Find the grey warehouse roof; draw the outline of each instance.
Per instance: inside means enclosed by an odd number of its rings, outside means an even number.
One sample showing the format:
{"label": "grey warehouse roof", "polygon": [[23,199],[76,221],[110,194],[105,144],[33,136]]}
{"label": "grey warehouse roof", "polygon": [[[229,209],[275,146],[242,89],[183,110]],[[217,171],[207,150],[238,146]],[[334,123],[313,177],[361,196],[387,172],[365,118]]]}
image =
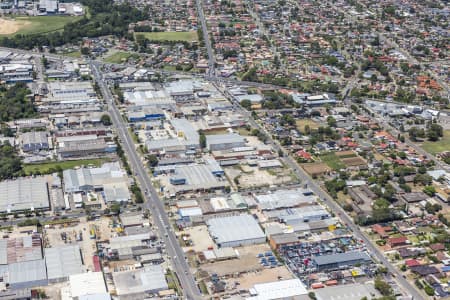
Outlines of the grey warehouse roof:
{"label": "grey warehouse roof", "polygon": [[240,215],[238,216],[234,216],[219,218],[215,218],[211,219],[206,222],[208,226],[211,236],[215,239],[216,243],[220,244],[228,242],[246,240],[257,239],[266,237],[261,228],[255,219],[250,215]]}
{"label": "grey warehouse roof", "polygon": [[46,267],[47,265],[48,280],[66,278],[68,279],[70,275],[79,274],[85,272],[82,264],[81,257],[80,249],[78,245],[70,245],[66,246],[51,248],[44,248]]}
{"label": "grey warehouse roof", "polygon": [[369,256],[366,252],[346,252],[344,253],[339,253],[327,255],[318,256],[314,257],[314,261],[319,265],[325,265],[339,263],[343,263],[358,260],[370,261],[371,260]]}
{"label": "grey warehouse roof", "polygon": [[22,178],[0,182],[0,211],[4,212],[9,211],[16,211],[34,209],[45,209],[49,208],[49,194],[46,179],[43,177],[38,177],[36,178]]}
{"label": "grey warehouse roof", "polygon": [[168,289],[167,283],[165,279],[164,271],[160,265],[153,266],[149,266],[142,269],[120,272],[113,273],[113,277],[117,292],[118,295],[125,295],[148,292],[155,292]]}
{"label": "grey warehouse roof", "polygon": [[233,133],[231,134],[224,134],[210,135],[206,135],[207,145],[216,144],[236,143],[245,143],[245,138],[242,136],[238,134]]}

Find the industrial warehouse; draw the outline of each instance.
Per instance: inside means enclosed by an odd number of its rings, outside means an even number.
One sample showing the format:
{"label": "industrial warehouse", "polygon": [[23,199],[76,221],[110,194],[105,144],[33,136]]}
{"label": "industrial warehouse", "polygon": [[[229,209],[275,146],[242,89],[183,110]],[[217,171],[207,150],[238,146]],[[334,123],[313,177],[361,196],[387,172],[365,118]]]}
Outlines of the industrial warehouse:
{"label": "industrial warehouse", "polygon": [[24,211],[28,210],[32,211],[37,210],[46,210],[50,209],[48,184],[44,177],[37,177],[35,178],[21,178],[14,180],[9,180],[0,182],[0,212],[9,212]]}

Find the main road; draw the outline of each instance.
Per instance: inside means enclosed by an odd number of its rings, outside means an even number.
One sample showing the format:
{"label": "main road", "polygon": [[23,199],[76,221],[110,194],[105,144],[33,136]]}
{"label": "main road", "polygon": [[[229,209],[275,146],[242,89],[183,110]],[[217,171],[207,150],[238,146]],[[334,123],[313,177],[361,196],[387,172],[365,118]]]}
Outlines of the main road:
{"label": "main road", "polygon": [[203,8],[202,4],[202,0],[196,0],[198,16],[201,24],[202,28],[203,37],[206,49],[207,49],[208,63],[208,76],[215,76],[215,61],[210,39],[207,28],[206,20],[204,16]]}
{"label": "main road", "polygon": [[92,72],[95,79],[108,106],[108,112],[110,113],[113,123],[130,164],[132,170],[136,176],[136,179],[142,189],[146,191],[144,194],[145,200],[144,207],[148,209],[152,214],[153,220],[156,225],[158,231],[161,239],[165,242],[167,252],[170,257],[170,262],[173,269],[177,275],[181,285],[184,298],[189,300],[202,299],[202,297],[194,277],[191,273],[183,251],[180,246],[171,226],[163,204],[152,184],[146,168],[143,162],[137,154],[136,147],[131,137],[126,124],[122,117],[120,112],[116,105],[112,94],[109,88],[104,81],[97,62],[90,61]]}

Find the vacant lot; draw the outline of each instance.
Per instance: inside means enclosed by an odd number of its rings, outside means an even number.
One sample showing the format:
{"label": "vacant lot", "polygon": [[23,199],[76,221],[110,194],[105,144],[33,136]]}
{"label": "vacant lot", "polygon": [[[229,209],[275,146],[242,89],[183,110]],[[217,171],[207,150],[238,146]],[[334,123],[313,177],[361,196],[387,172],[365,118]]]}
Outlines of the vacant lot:
{"label": "vacant lot", "polygon": [[351,157],[341,158],[341,161],[347,166],[359,166],[366,165],[367,163],[364,159],[358,156],[354,157]]}
{"label": "vacant lot", "polygon": [[302,167],[308,174],[313,175],[320,175],[328,172],[331,171],[331,168],[327,165],[324,163],[304,163],[306,164],[301,164]]}
{"label": "vacant lot", "polygon": [[28,34],[33,34],[48,33],[56,31],[62,30],[66,24],[73,22],[80,19],[82,17],[60,16],[45,16],[27,17],[19,17],[12,19],[0,18],[0,35]]}
{"label": "vacant lot", "polygon": [[321,160],[331,168],[336,171],[341,169],[345,169],[347,167],[346,166],[339,158],[334,152],[330,152],[322,155],[320,155]]}
{"label": "vacant lot", "polygon": [[340,151],[335,153],[336,155],[337,156],[342,159],[342,158],[346,158],[355,157],[358,155],[354,152],[355,151],[349,150],[345,151]]}
{"label": "vacant lot", "polygon": [[292,278],[292,275],[284,265],[280,267],[272,268],[268,269],[264,269],[258,272],[253,272],[244,274],[236,280],[235,278],[232,278],[231,281],[237,281],[240,283],[239,288],[242,289],[250,289],[256,284],[278,281],[280,276],[284,280]]}
{"label": "vacant lot", "polygon": [[136,54],[133,54],[121,51],[119,51],[105,58],[104,61],[108,63],[114,63],[118,64],[128,60],[128,59],[132,57],[137,59],[140,57]]}
{"label": "vacant lot", "polygon": [[186,32],[137,32],[134,34],[141,34],[151,41],[180,41],[191,42],[198,41],[198,36],[196,31],[190,31]]}
{"label": "vacant lot", "polygon": [[53,162],[37,164],[28,164],[24,165],[24,170],[27,175],[38,172],[43,173],[49,173],[51,168],[55,170],[55,171],[59,169],[65,170],[67,169],[71,169],[78,166],[86,166],[90,165],[99,166],[109,160],[105,159],[87,159],[85,160],[75,160],[71,161]]}
{"label": "vacant lot", "polygon": [[300,120],[296,120],[296,126],[298,131],[304,132],[304,129],[307,124],[310,128],[311,129],[317,129],[319,126],[319,124],[309,119],[298,119]]}
{"label": "vacant lot", "polygon": [[255,245],[235,248],[239,253],[239,258],[235,259],[206,264],[199,267],[211,274],[214,273],[218,274],[219,277],[232,274],[259,271],[263,269],[257,257],[258,253],[263,253],[271,249],[267,244],[263,244],[259,245]]}
{"label": "vacant lot", "polygon": [[428,141],[424,142],[422,146],[425,151],[432,153],[430,154],[435,154],[440,153],[446,151],[450,151],[450,130],[445,130],[444,132],[444,136],[438,141],[434,142]]}

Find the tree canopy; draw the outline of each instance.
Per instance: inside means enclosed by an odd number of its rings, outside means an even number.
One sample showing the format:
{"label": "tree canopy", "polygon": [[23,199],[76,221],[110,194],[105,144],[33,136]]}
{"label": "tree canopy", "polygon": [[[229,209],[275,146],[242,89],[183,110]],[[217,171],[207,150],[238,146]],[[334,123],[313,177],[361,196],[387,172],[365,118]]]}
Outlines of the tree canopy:
{"label": "tree canopy", "polygon": [[24,83],[16,83],[15,85],[9,88],[4,87],[0,87],[0,122],[5,122],[17,119],[27,118],[31,118],[37,116],[38,114],[34,105],[28,97],[30,91]]}

